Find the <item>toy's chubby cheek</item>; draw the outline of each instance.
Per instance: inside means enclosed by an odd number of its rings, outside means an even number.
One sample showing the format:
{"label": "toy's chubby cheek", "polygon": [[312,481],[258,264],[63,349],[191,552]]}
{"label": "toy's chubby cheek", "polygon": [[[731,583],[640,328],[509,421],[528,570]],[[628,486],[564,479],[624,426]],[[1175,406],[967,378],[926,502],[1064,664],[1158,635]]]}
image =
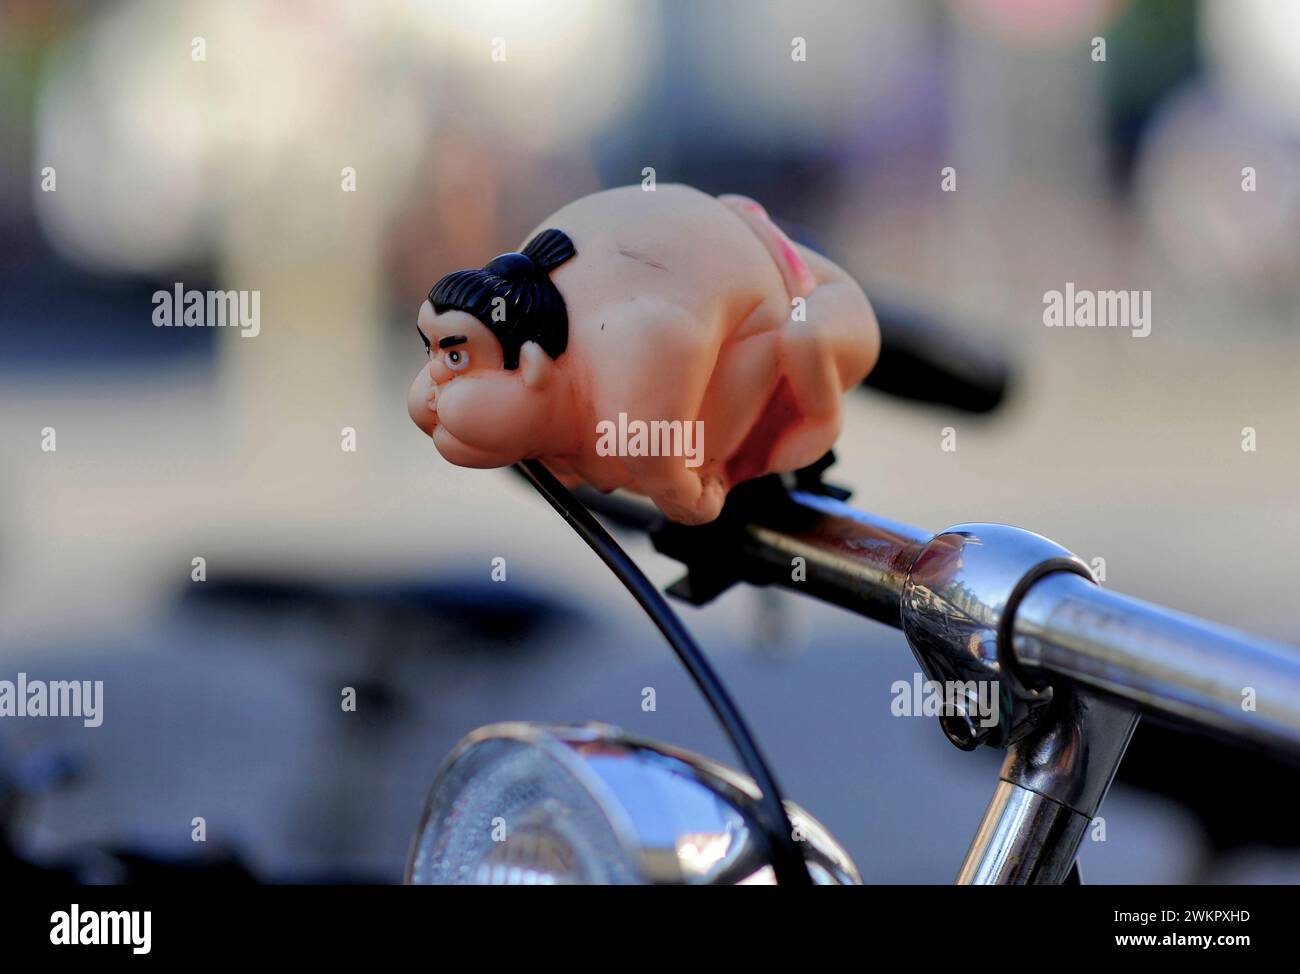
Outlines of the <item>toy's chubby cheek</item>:
{"label": "toy's chubby cheek", "polygon": [[538,411],[539,403],[529,403],[527,393],[514,376],[490,375],[458,378],[443,384],[437,393],[437,421],[449,434],[486,455],[499,458],[498,466],[513,463],[525,456],[530,437],[530,417]]}
{"label": "toy's chubby cheek", "polygon": [[427,366],[419,371],[408,392],[408,412],[415,424],[427,435],[432,435],[438,424],[436,409],[437,389],[432,380]]}
{"label": "toy's chubby cheek", "polygon": [[439,426],[433,431],[432,438],[435,446],[444,459],[458,466],[487,469],[503,467],[515,462],[520,458],[478,448],[459,439],[445,426]]}
{"label": "toy's chubby cheek", "polygon": [[507,466],[528,456],[530,447],[538,438],[538,418],[546,415],[546,405],[537,394],[530,394],[515,376],[465,376],[435,385],[426,367],[417,376],[408,393],[408,411],[416,425],[431,437],[440,454],[447,460],[460,466],[484,468]]}

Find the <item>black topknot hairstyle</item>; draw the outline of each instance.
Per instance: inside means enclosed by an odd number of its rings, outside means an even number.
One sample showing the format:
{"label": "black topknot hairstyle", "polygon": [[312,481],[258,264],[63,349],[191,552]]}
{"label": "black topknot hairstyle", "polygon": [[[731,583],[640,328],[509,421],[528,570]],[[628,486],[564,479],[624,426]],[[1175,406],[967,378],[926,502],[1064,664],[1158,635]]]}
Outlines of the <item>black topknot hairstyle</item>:
{"label": "black topknot hairstyle", "polygon": [[[528,341],[534,341],[554,359],[566,350],[568,338],[567,310],[563,297],[549,277],[549,272],[577,254],[573,242],[562,230],[551,228],[541,232],[528,243],[522,253],[504,253],[494,258],[481,269],[466,269],[448,274],[435,284],[428,297],[435,311],[459,310],[474,316],[492,332],[502,346],[504,367],[508,370],[518,369],[521,346]],[[504,298],[504,321],[493,320],[493,303],[496,298]]]}

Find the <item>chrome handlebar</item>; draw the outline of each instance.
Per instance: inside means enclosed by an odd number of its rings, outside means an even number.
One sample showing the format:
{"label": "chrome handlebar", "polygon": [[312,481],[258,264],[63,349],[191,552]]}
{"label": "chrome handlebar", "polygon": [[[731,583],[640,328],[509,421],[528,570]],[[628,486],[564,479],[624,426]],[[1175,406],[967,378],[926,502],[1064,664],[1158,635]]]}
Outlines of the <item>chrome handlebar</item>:
{"label": "chrome handlebar", "polygon": [[1025,671],[1039,671],[1138,705],[1144,711],[1158,713],[1292,753],[1300,753],[1300,650],[1256,638],[1064,576],[1050,576],[1035,585],[1020,604],[1016,617],[1013,651],[1018,665]]}
{"label": "chrome handlebar", "polygon": [[761,478],[734,488],[719,520],[707,526],[675,526],[633,499],[583,492],[590,505],[615,521],[647,530],[657,550],[686,564],[688,574],[669,591],[700,605],[738,581],[782,585],[901,629],[928,678],[970,687],[982,680],[998,692],[998,718],[991,728],[959,707],[939,719],[950,740],[967,750],[983,743],[1008,749],[992,799],[957,875],[958,884],[1058,884],[1078,879],[1077,851],[1096,816],[1142,713],[1157,714],[1262,745],[1279,756],[1300,760],[1300,649],[1246,635],[1100,588],[1082,561],[1043,537],[1006,525],[964,524],[933,535],[855,509],[844,502],[848,493],[821,482],[819,466],[790,476]]}
{"label": "chrome handlebar", "polygon": [[[659,550],[684,561],[690,573],[674,590],[700,603],[737,580],[780,585],[841,606],[905,631],[927,673],[959,671],[969,677],[976,662],[991,662],[990,679],[1012,673],[1032,691],[1061,681],[1162,715],[1258,743],[1285,754],[1300,756],[1300,649],[1259,639],[1100,588],[1067,551],[1051,564],[1052,544],[1028,531],[997,525],[963,525],[934,536],[856,509],[832,496],[797,489],[755,498],[718,527],[690,528],[662,524],[650,531]],[[1024,735],[1026,721],[987,743],[1008,743]]]}

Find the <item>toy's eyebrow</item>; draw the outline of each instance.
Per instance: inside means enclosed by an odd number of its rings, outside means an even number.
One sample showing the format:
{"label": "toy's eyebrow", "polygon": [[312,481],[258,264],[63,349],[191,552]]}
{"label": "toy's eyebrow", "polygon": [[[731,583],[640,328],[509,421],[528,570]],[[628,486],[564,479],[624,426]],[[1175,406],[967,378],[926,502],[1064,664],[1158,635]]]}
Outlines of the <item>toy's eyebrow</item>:
{"label": "toy's eyebrow", "polygon": [[466,335],[452,335],[440,339],[437,346],[442,349],[465,343],[469,340]]}

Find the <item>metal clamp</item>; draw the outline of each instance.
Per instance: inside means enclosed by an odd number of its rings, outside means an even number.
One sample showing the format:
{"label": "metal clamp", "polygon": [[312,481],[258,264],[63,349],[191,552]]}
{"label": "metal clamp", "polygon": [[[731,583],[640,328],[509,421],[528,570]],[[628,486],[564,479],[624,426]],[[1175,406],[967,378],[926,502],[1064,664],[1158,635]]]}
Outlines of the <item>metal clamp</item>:
{"label": "metal clamp", "polygon": [[[981,743],[1002,748],[1023,738],[1033,729],[1052,698],[1051,686],[1031,684],[1014,666],[1011,629],[1017,604],[1031,585],[1045,575],[1065,570],[1093,580],[1088,567],[1068,550],[1037,534],[1008,525],[971,523],[954,526],[932,537],[912,564],[903,587],[900,609],[903,632],[927,678],[961,689],[946,698],[954,705],[941,719],[943,730],[954,744],[968,751]],[[996,694],[996,715],[977,712],[978,688],[988,685]]]}

